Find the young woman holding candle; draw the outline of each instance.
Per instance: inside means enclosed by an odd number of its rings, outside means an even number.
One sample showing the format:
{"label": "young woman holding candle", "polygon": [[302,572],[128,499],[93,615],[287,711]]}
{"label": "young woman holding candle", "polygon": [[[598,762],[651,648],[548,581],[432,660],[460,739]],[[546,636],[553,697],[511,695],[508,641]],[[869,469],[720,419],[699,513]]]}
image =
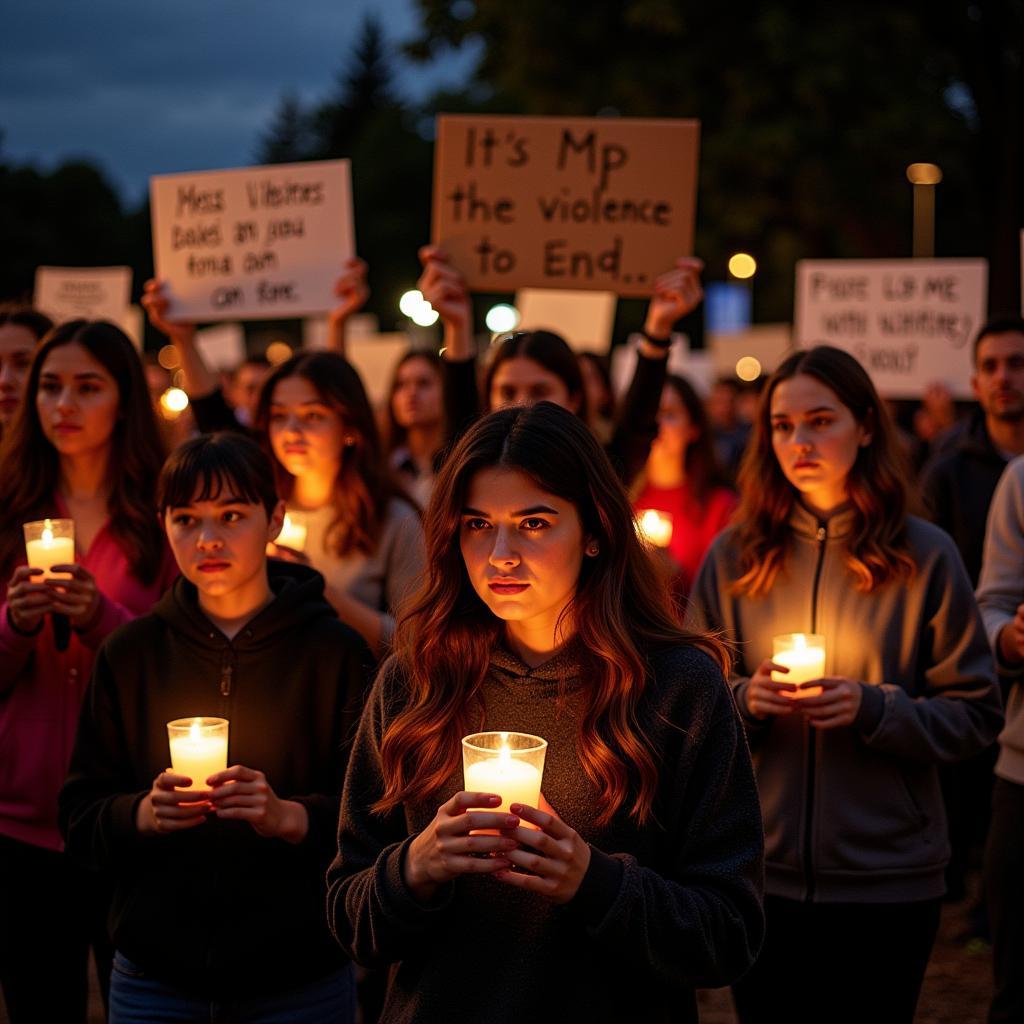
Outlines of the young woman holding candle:
{"label": "young woman holding candle", "polygon": [[[723,674],[724,650],[713,637],[683,630],[634,530],[629,501],[601,447],[581,419],[550,403],[492,413],[468,430],[442,468],[426,518],[429,576],[400,625],[395,653],[382,669],[360,723],[342,799],[338,855],[329,872],[329,916],[335,935],[357,963],[394,967],[382,1021],[478,1019],[500,1024],[539,1014],[548,1019],[696,1021],[695,985],[723,985],[749,967],[760,941],[760,818],[746,744]],[[516,803],[500,814],[501,793],[465,792],[460,740],[472,732],[521,731],[547,740],[541,808]],[[453,985],[452,964],[468,965]]]}
{"label": "young woman holding candle", "polygon": [[637,510],[652,509],[672,516],[672,534],[666,549],[675,592],[684,596],[689,592],[701,563],[713,539],[726,526],[736,507],[736,497],[718,468],[709,426],[702,401],[687,380],[675,375],[668,375],[658,414],[658,430],[633,502]]}
{"label": "young woman holding candle", "polygon": [[301,512],[307,531],[303,557],[325,576],[327,597],[341,619],[357,629],[377,656],[389,644],[394,624],[394,612],[424,570],[422,531],[418,512],[393,480],[385,466],[375,420],[358,373],[345,359],[331,352],[297,355],[275,369],[264,386],[257,411],[256,428],[270,450],[279,490],[290,511]]}
{"label": "young woman holding candle", "polygon": [[[26,400],[0,448],[0,573],[3,602],[0,612],[0,975],[11,1020],[85,1020],[87,952],[98,884],[64,857],[57,825],[57,794],[66,772],[79,711],[97,647],[114,628],[149,610],[178,573],[154,516],[152,497],[163,454],[139,356],[127,336],[111,324],[78,320],[53,329],[36,352],[26,382]],[[26,567],[22,524],[49,517],[74,520],[77,554],[70,565],[55,567],[69,576],[43,580],[41,571]],[[67,634],[58,645],[53,616],[63,616]],[[101,981],[105,985],[102,951],[98,947]]]}
{"label": "young woman holding candle", "polygon": [[[111,985],[111,1023],[213,1019],[213,1003],[232,1004],[231,1021],[318,1024],[355,1021],[352,970],[329,934],[323,912],[325,869],[331,858],[345,756],[365,697],[370,657],[358,634],[338,621],[324,597],[322,577],[310,568],[267,559],[265,552],[284,520],[270,462],[251,439],[228,432],[189,441],[170,457],[160,478],[156,502],[182,576],[151,612],[112,635],[100,651],[82,715],[67,783],[60,794],[61,820],[71,854],[114,873],[116,886],[110,924],[117,951]],[[197,716],[227,719],[228,768],[197,779],[169,769],[168,722]]]}
{"label": "young woman holding candle", "polygon": [[[691,598],[690,625],[718,629],[737,646],[732,683],[753,752],[766,828],[766,943],[755,968],[733,988],[741,1021],[882,1019],[910,1023],[938,924],[948,850],[937,766],[981,751],[998,732],[1001,716],[993,662],[968,577],[950,537],[907,511],[906,475],[889,415],[862,366],[846,352],[823,345],[788,357],[766,385],[741,475],[741,503],[735,524],[714,541]],[[824,676],[810,682],[822,692],[809,697],[784,680],[785,666],[772,660],[773,636],[800,632],[824,636]]]}
{"label": "young woman holding candle", "polygon": [[[680,258],[672,269],[658,278],[647,310],[634,378],[619,407],[617,421],[605,446],[621,479],[630,484],[642,470],[657,429],[656,415],[666,371],[674,324],[697,307],[703,296],[699,275],[703,265],[699,258]],[[495,347],[486,367],[482,391],[484,412],[548,400],[589,421],[582,373],[575,353],[560,335],[544,330],[514,332]],[[424,270],[417,285],[444,322],[444,360],[449,421],[457,434],[481,414],[481,401],[477,385],[472,303],[465,279],[437,246],[425,246],[419,253]]]}

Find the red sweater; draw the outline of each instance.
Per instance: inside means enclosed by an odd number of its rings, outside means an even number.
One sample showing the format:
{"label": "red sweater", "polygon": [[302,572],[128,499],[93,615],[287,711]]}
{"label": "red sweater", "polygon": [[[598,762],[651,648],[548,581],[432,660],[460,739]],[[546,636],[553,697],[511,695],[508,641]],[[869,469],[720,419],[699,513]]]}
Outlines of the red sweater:
{"label": "red sweater", "polygon": [[713,487],[702,503],[697,501],[685,483],[679,487],[663,489],[647,484],[634,502],[634,509],[652,509],[671,514],[673,518],[673,532],[667,552],[680,567],[677,587],[684,595],[689,593],[706,552],[717,535],[728,523],[737,505],[736,494],[724,487]]}
{"label": "red sweater", "polygon": [[[96,648],[115,628],[148,611],[179,573],[167,543],[157,580],[147,587],[132,575],[128,559],[106,524],[100,530],[86,553],[76,552],[78,562],[94,576],[101,595],[102,610],[94,626],[84,634],[72,630],[67,651],[57,652],[49,615],[41,632],[28,638],[15,631],[9,622],[5,597],[9,578],[0,582],[0,728],[0,833],[16,840],[54,850],[64,848],[57,826],[57,796],[68,768],[81,704],[90,676]],[[67,516],[58,499],[53,514]]]}

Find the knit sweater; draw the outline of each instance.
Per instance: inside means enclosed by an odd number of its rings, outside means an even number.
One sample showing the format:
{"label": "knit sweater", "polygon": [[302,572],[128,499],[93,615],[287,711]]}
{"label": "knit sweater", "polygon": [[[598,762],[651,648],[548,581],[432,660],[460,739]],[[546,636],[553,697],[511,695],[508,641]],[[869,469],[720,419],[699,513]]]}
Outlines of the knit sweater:
{"label": "knit sweater", "polygon": [[328,914],[337,939],[356,961],[369,966],[395,965],[382,1020],[388,1024],[463,1021],[582,1020],[599,1022],[696,1020],[695,986],[727,984],[750,966],[762,941],[760,816],[748,752],[723,675],[706,654],[685,646],[651,655],[652,675],[638,712],[639,728],[661,759],[654,820],[640,827],[621,809],[609,825],[598,825],[599,800],[577,754],[577,730],[590,695],[571,646],[534,670],[503,649],[495,649],[483,688],[482,729],[530,732],[549,740],[542,791],[557,813],[592,847],[590,866],[576,897],[563,906],[481,875],[464,875],[444,887],[431,905],[417,903],[402,880],[402,864],[409,841],[432,821],[439,806],[464,787],[461,766],[432,798],[379,816],[368,809],[381,794],[380,737],[406,699],[406,686],[394,659],[384,665],[359,726],[342,801],[338,854],[329,871]]}
{"label": "knit sweater", "polygon": [[[69,854],[111,873],[116,883],[109,925],[116,947],[143,971],[177,989],[219,999],[287,991],[336,970],[346,962],[328,932],[323,912],[324,873],[332,854],[345,757],[363,702],[369,654],[359,636],[338,621],[323,597],[323,579],[308,567],[271,562],[268,569],[275,598],[230,641],[200,611],[194,586],[182,578],[152,612],[112,634],[99,653],[80,722],[69,775],[60,795],[61,825]],[[166,722],[192,716],[219,716],[229,720],[228,762],[263,771],[276,796],[303,804],[308,816],[308,833],[299,844],[260,835],[245,821],[209,818],[197,827],[171,834],[141,835],[135,825],[136,808],[169,760]]]}

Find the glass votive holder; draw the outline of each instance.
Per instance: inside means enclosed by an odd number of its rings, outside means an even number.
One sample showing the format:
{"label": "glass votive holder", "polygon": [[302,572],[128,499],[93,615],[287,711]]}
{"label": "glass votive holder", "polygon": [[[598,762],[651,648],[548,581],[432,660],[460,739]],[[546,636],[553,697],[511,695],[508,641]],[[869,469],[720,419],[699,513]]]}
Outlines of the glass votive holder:
{"label": "glass votive holder", "polygon": [[669,513],[653,509],[638,509],[636,513],[637,532],[642,540],[656,547],[667,548],[671,542],[673,531],[673,516]]}
{"label": "glass votive holder", "polygon": [[44,569],[43,578],[65,579],[71,576],[66,573],[53,573],[50,568],[55,565],[75,563],[74,524],[73,519],[46,519],[23,524],[27,562],[30,567]]}
{"label": "glass votive holder", "polygon": [[205,782],[209,776],[226,769],[229,723],[227,719],[211,717],[196,717],[175,720],[167,723],[171,763],[174,773],[191,778],[191,785],[178,788],[182,791],[203,791],[209,788]]}
{"label": "glass votive holder", "polygon": [[539,804],[547,741],[535,735],[512,732],[493,731],[473,734],[462,738],[465,791],[497,794],[503,799],[499,807],[487,809],[507,813],[514,802],[537,808]]}
{"label": "glass votive holder", "polygon": [[[825,675],[825,636],[818,634],[793,633],[776,635],[773,639],[773,661],[789,669],[788,673],[772,672],[772,680],[782,682],[793,683],[798,685],[820,679]],[[822,693],[822,686],[801,687],[795,691],[784,691],[786,696],[795,699],[817,696]]]}

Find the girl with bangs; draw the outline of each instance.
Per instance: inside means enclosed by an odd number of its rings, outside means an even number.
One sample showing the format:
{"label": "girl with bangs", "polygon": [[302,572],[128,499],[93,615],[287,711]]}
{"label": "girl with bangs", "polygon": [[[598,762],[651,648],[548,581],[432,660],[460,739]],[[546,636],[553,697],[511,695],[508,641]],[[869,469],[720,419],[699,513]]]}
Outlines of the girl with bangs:
{"label": "girl with bangs", "polygon": [[[671,601],[636,535],[628,498],[603,450],[580,418],[550,402],[492,413],[469,428],[441,470],[426,517],[428,577],[399,625],[394,654],[381,670],[357,732],[342,799],[338,855],[329,872],[329,920],[342,947],[360,964],[393,967],[382,1021],[515,1020],[531,1015],[551,1019],[696,1021],[695,986],[727,984],[749,967],[761,940],[761,826],[749,757],[723,672],[725,648],[711,635],[685,631],[673,617]],[[540,808],[516,803],[500,814],[501,794],[464,791],[460,738],[478,730],[523,731],[548,741]],[[452,964],[465,966],[453,984]]]}
{"label": "girl with bangs", "polygon": [[[74,320],[52,329],[36,351],[27,377],[25,398],[0,448],[0,704],[0,979],[11,1020],[85,1021],[89,941],[96,943],[100,982],[105,988],[109,964],[101,922],[105,911],[97,880],[76,868],[65,855],[57,823],[57,795],[68,766],[79,711],[99,644],[117,627],[148,611],[178,573],[155,517],[152,497],[164,455],[140,360],[127,335],[109,323]],[[74,519],[76,550],[73,564],[53,566],[64,578],[48,579],[26,565],[22,523],[48,518]]]}
{"label": "girl with bangs", "polygon": [[[908,514],[907,478],[890,418],[866,372],[852,355],[822,345],[786,358],[762,393],[754,434],[740,473],[741,501],[735,524],[716,539],[699,573],[687,620],[693,628],[720,629],[737,651],[731,681],[750,741],[763,809],[766,838],[766,944],[754,969],[733,988],[741,1021],[865,1020],[911,1021],[938,924],[948,847],[937,766],[976,754],[994,739],[1002,720],[993,662],[968,577],[952,540],[935,526]],[[825,676],[798,686],[783,681],[788,670],[772,661],[773,636],[792,633],[821,634],[825,643]],[[799,984],[793,977],[794,956],[800,961]]]}
{"label": "girl with bangs", "polygon": [[357,630],[377,657],[390,642],[396,608],[423,571],[422,527],[416,509],[392,479],[384,458],[374,417],[358,373],[344,358],[332,352],[298,355],[277,367],[263,386],[257,410],[256,429],[272,457],[277,486],[291,516],[305,525],[305,543],[302,553],[278,546],[278,555],[309,563],[325,577],[325,594],[341,620]]}

